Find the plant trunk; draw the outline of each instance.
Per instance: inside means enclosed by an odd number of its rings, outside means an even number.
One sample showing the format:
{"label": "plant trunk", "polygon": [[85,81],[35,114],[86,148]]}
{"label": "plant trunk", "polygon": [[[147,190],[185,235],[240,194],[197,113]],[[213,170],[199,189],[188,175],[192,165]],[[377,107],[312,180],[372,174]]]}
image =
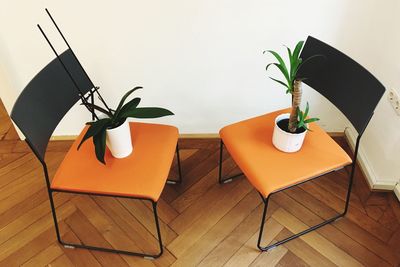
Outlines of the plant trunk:
{"label": "plant trunk", "polygon": [[299,80],[295,80],[294,83],[292,95],[292,109],[290,115],[288,129],[289,127],[289,131],[293,133],[296,132],[297,126],[297,108],[300,107],[302,94],[301,85],[301,81]]}

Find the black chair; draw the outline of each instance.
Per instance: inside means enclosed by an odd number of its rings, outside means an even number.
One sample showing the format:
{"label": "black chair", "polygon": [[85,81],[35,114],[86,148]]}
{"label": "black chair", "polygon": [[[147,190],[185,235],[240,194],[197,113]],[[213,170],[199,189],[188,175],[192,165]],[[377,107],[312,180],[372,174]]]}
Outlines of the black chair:
{"label": "black chair", "polygon": [[[163,166],[163,170],[158,172],[160,176],[155,184],[154,195],[147,192],[140,192],[135,188],[127,188],[122,186],[122,182],[118,185],[121,190],[109,191],[97,188],[91,192],[89,187],[82,191],[79,186],[66,178],[59,178],[57,186],[53,185],[55,178],[50,181],[45,158],[46,149],[52,134],[63,117],[79,100],[92,102],[99,88],[95,87],[71,49],[68,49],[63,53],[58,56],[38,73],[24,89],[14,105],[11,115],[12,119],[24,135],[27,143],[43,167],[44,175],[49,197],[58,242],[68,248],[81,248],[139,256],[147,258],[158,258],[163,252],[163,248],[157,212],[157,201],[166,182],[175,184],[181,182],[181,174],[178,143],[178,130],[171,126],[141,123],[137,123],[144,137],[149,132],[160,139],[153,142],[164,147],[160,153],[168,154],[168,159]],[[159,252],[155,254],[150,254],[98,247],[87,245],[66,243],[61,238],[53,198],[53,192],[59,192],[110,197],[119,197],[151,201],[159,245]],[[72,153],[79,157],[79,162],[87,160],[88,164],[86,171],[90,173],[91,168],[106,168],[96,161],[92,142],[86,142],[78,152],[76,147],[83,136],[84,130],[74,143],[61,165],[69,164],[67,169],[73,169]],[[176,153],[180,180],[174,181],[167,180],[168,173],[175,153]],[[137,183],[145,183],[152,177],[138,177]],[[147,168],[157,169],[157,156],[154,156],[154,165]],[[135,166],[129,164],[132,175],[135,176]],[[120,181],[113,176],[112,182],[118,183]],[[160,152],[150,150],[145,152],[158,154]],[[135,156],[135,160],[140,159],[145,157]],[[142,139],[136,138],[136,145]],[[155,173],[150,170],[141,173]],[[96,185],[95,177],[91,177]],[[139,145],[136,152],[140,153]],[[102,180],[97,180],[98,185]],[[163,133],[168,134],[166,138]],[[145,156],[147,161],[149,156]],[[95,113],[91,110],[94,117]]]}
{"label": "black chair", "polygon": [[[303,81],[324,96],[344,114],[358,132],[353,159],[348,158],[345,152],[317,125],[312,125],[313,130],[300,151],[295,153],[283,153],[272,147],[272,143],[264,140],[271,140],[274,121],[279,112],[271,113],[230,125],[221,129],[220,133],[221,137],[219,171],[219,183],[226,183],[242,175],[240,174],[226,178],[222,178],[222,153],[225,146],[239,167],[258,191],[264,203],[264,207],[257,246],[262,251],[266,251],[334,221],[347,213],[359,147],[360,140],[372,116],[377,105],[385,91],[384,86],[368,71],[349,57],[332,47],[310,36],[306,41],[300,57],[304,59],[314,55],[324,55],[314,58],[312,64],[305,64],[299,71],[298,76],[307,78]],[[351,165],[346,202],[343,212],[317,225],[268,246],[261,246],[262,237],[269,199],[273,194],[312,180],[342,168]],[[279,167],[283,161],[288,163],[286,168]],[[323,150],[321,146],[327,146],[332,150],[328,151]],[[324,163],[318,164],[321,157],[325,159]],[[300,167],[296,174],[291,170]],[[301,164],[306,164],[306,168],[302,168]],[[329,156],[329,151],[335,152]]]}

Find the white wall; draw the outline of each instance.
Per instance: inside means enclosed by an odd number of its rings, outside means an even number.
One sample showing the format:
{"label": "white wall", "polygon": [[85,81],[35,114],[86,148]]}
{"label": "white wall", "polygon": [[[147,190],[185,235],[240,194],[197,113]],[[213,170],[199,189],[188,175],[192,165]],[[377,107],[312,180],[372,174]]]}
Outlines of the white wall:
{"label": "white wall", "polygon": [[362,149],[366,159],[366,163],[370,168],[371,181],[376,188],[393,188],[396,182],[400,182],[400,117],[395,112],[387,100],[387,94],[389,89],[394,89],[400,94],[400,54],[397,52],[400,47],[400,34],[398,27],[400,24],[400,18],[398,14],[400,11],[400,2],[396,0],[385,1],[385,5],[377,1],[371,7],[374,11],[369,14],[375,14],[361,23],[365,24],[365,37],[363,43],[365,50],[373,57],[370,59],[360,56],[357,60],[374,73],[383,83],[387,89],[386,93],[377,108],[368,128],[365,133],[362,143]]}
{"label": "white wall", "polygon": [[[109,103],[115,106],[122,93],[138,84],[145,88],[140,94],[143,98],[143,105],[154,105],[170,108],[177,116],[154,120],[179,126],[181,133],[216,133],[223,125],[289,105],[289,96],[284,94],[284,89],[268,79],[264,67],[272,58],[261,53],[266,49],[272,49],[284,52],[283,43],[292,46],[299,40],[311,35],[327,42],[353,57],[373,72],[385,85],[400,87],[397,76],[398,62],[391,59],[395,52],[377,49],[377,45],[392,43],[388,48],[396,47],[391,35],[397,28],[386,21],[394,11],[395,0],[385,1],[385,8],[379,0],[304,0],[300,2],[285,0],[265,0],[245,1],[219,0],[186,1],[182,0],[158,1],[118,0],[112,1],[52,1],[48,0],[32,1],[1,1],[0,18],[0,95],[9,111],[17,95],[35,74],[54,57],[35,25],[39,22],[61,50],[65,49],[43,10],[48,7],[61,27],[84,66]],[[379,135],[382,130],[387,139],[398,144],[399,134],[393,125],[399,121],[384,99],[363,141],[363,147],[377,175],[383,179],[394,179],[399,169],[387,168],[389,162],[393,164],[395,146],[380,141]],[[309,88],[305,88],[304,101],[310,101],[312,112],[321,118],[321,124],[327,131],[341,131],[349,124],[342,116],[338,116],[333,107]],[[81,107],[75,107],[57,128],[55,135],[73,135],[78,133],[83,124],[91,116]],[[393,124],[387,124],[381,120],[387,116]],[[391,66],[387,73],[386,65],[389,61]]]}

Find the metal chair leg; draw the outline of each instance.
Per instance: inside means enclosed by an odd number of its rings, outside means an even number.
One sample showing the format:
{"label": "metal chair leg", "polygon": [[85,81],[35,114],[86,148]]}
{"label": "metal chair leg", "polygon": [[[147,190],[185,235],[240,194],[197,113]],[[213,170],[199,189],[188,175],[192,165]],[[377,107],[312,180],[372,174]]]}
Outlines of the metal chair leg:
{"label": "metal chair leg", "polygon": [[62,242],[59,230],[57,218],[55,210],[55,207],[53,198],[52,194],[54,193],[52,191],[48,190],[49,199],[52,213],[52,215],[55,227],[57,239],[59,243],[63,243]]}
{"label": "metal chair leg", "polygon": [[161,233],[159,223],[157,209],[157,202],[152,202],[153,210],[154,214],[154,218],[157,232],[157,235],[159,243],[159,247],[160,251],[159,254],[158,254],[154,257],[157,258],[162,255],[163,251],[163,247]]}
{"label": "metal chair leg", "polygon": [[179,149],[179,145],[177,143],[176,150],[177,159],[178,171],[178,180],[167,180],[167,184],[180,184],[182,181],[182,176],[181,165]]}
{"label": "metal chair leg", "polygon": [[349,204],[350,202],[351,193],[353,182],[354,173],[355,173],[356,162],[354,161],[352,165],[351,172],[349,178],[348,193],[347,191],[346,202],[345,209],[343,213],[344,216],[347,213]]}
{"label": "metal chair leg", "polygon": [[220,143],[220,149],[219,166],[219,176],[218,180],[220,184],[223,184],[228,183],[233,181],[233,179],[237,178],[243,175],[243,173],[240,173],[229,177],[223,178],[222,177],[222,170],[223,154],[223,150],[224,144],[221,138]]}
{"label": "metal chair leg", "polygon": [[[353,169],[349,177],[349,183],[345,207],[343,212],[329,219],[324,221],[321,223],[311,227],[298,233],[288,237],[273,244],[266,246],[261,246],[261,241],[263,233],[265,220],[268,206],[269,198],[275,193],[271,193],[266,199],[260,194],[263,200],[264,204],[264,208],[262,217],[257,245],[260,251],[267,251],[287,242],[319,228],[330,223],[335,221],[344,216],[347,212],[350,200],[351,191],[353,178],[354,174],[355,165],[353,163]],[[279,191],[278,192],[282,191],[287,189],[299,185],[297,184]]]}
{"label": "metal chair leg", "polygon": [[269,197],[267,199],[263,199],[264,203],[264,206],[262,218],[260,228],[259,235],[258,239],[257,246],[261,251],[267,250],[269,248],[265,248],[261,246],[261,241],[264,228],[265,220],[267,212]]}
{"label": "metal chair leg", "polygon": [[348,192],[347,193],[345,209],[343,213],[342,212],[343,216],[347,213],[350,200],[352,187],[353,183],[353,180],[356,168],[358,153],[360,142],[362,136],[362,132],[357,138],[354,151],[351,168],[351,172],[349,178]]}
{"label": "metal chair leg", "polygon": [[66,248],[79,248],[99,251],[106,252],[116,253],[142,257],[146,259],[155,259],[161,256],[163,252],[163,247],[157,211],[157,202],[150,200],[152,203],[155,222],[157,233],[158,240],[159,244],[159,253],[155,254],[148,254],[144,253],[134,252],[123,250],[112,249],[100,247],[92,246],[81,244],[70,243],[64,242],[61,238],[59,231],[58,223],[52,195],[53,191],[49,190],[51,208],[54,220],[56,233],[58,242]]}

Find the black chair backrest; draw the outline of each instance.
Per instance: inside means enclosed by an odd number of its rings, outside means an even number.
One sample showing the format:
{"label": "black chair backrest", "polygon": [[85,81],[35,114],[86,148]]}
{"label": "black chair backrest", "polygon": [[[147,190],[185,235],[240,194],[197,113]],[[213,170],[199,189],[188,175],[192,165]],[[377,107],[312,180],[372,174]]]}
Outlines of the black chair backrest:
{"label": "black chair backrest", "polygon": [[[55,58],[32,79],[19,96],[11,112],[11,118],[25,136],[32,149],[43,163],[45,153],[50,137],[61,120],[74,104],[80,99],[78,91],[73,82],[59,60]],[[70,49],[60,55],[61,60],[68,70],[76,83],[83,94],[87,93],[92,87],[92,83],[86,75]]]}
{"label": "black chair backrest", "polygon": [[299,70],[298,77],[305,78],[304,82],[324,96],[342,112],[352,124],[360,135],[363,133],[369,122],[377,105],[385,91],[384,86],[367,70],[355,61],[336,49],[315,38],[309,36],[306,41],[300,56],[304,60],[314,55],[323,55],[315,57],[303,65]]}

